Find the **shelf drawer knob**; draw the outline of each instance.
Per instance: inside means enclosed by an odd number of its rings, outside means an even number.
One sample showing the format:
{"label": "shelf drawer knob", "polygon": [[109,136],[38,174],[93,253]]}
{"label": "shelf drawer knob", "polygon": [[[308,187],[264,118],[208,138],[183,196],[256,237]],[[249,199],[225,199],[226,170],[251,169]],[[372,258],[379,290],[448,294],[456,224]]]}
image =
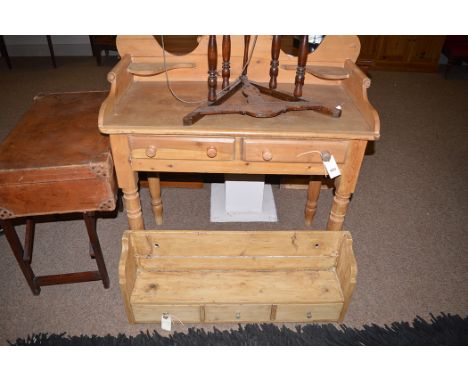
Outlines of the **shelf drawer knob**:
{"label": "shelf drawer knob", "polygon": [[207,152],[207,156],[210,158],[215,158],[217,155],[217,151],[216,147],[212,146],[210,146],[209,148],[208,146]]}
{"label": "shelf drawer knob", "polygon": [[273,156],[270,150],[266,149],[264,151],[263,149],[262,156],[265,161],[271,161],[273,157]]}
{"label": "shelf drawer knob", "polygon": [[312,314],[309,310],[309,313],[308,311],[306,315],[307,319],[311,319],[312,318]]}
{"label": "shelf drawer knob", "polygon": [[235,318],[238,319],[242,318],[241,317],[241,316],[240,312],[236,312],[235,314]]}
{"label": "shelf drawer knob", "polygon": [[146,151],[146,155],[151,158],[152,158],[156,155],[156,151],[157,151],[155,146],[151,145],[147,147]]}

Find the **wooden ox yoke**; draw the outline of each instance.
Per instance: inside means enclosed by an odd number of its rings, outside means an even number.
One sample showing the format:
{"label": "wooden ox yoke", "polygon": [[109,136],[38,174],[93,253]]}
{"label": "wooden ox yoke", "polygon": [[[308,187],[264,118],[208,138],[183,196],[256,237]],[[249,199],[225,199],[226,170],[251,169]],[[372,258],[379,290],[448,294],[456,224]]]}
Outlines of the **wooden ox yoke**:
{"label": "wooden ox yoke", "polygon": [[[294,93],[292,94],[275,90],[277,86],[277,81],[281,43],[281,36],[277,35],[273,36],[271,47],[270,79],[268,88],[257,83],[250,81],[247,76],[247,71],[250,60],[249,53],[250,35],[244,36],[244,51],[242,73],[235,82],[229,86],[231,41],[229,36],[223,36],[222,45],[222,52],[223,62],[222,67],[223,89],[218,95],[216,94],[217,80],[217,44],[215,35],[210,35],[208,45],[208,101],[185,116],[183,120],[184,125],[191,125],[207,115],[226,114],[236,114],[247,115],[258,118],[270,118],[289,111],[312,110],[336,118],[341,117],[341,107],[328,107],[316,102],[301,98],[305,76],[307,59],[309,48],[307,35],[301,36],[296,72]],[[248,101],[245,103],[225,105],[224,102],[240,89]],[[280,101],[266,101],[260,94],[265,94]],[[345,74],[342,78],[347,78]],[[286,69],[290,69],[289,65]]]}

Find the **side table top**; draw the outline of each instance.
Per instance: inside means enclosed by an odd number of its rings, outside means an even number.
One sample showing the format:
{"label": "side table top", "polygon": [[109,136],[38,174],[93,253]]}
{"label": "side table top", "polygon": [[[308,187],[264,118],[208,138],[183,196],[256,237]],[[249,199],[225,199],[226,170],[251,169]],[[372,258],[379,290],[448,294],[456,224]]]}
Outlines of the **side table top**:
{"label": "side table top", "polygon": [[[178,135],[243,136],[256,136],[286,138],[344,138],[373,140],[378,137],[373,127],[368,124],[343,86],[337,85],[304,85],[302,97],[334,107],[340,105],[343,111],[341,118],[334,118],[311,111],[288,112],[272,118],[257,118],[239,115],[219,115],[207,116],[191,126],[183,126],[183,117],[195,108],[195,104],[182,103],[173,98],[165,82],[139,82],[135,81],[122,96],[118,103],[109,106],[109,111],[103,115],[100,124],[100,131],[106,134],[133,134]],[[170,85],[179,97],[189,100],[199,100],[206,96],[206,82],[175,82]],[[244,102],[240,91],[227,102]],[[278,90],[290,91],[291,84],[278,84]],[[106,102],[113,102],[110,97]]]}
{"label": "side table top", "polygon": [[[52,166],[66,166],[72,164],[89,163],[91,158],[110,152],[108,137],[99,133],[97,120],[99,108],[108,93],[101,91],[94,92],[84,92],[40,94],[34,98],[34,103],[0,145],[0,171],[30,168],[42,168]],[[50,150],[51,145],[54,149]]]}

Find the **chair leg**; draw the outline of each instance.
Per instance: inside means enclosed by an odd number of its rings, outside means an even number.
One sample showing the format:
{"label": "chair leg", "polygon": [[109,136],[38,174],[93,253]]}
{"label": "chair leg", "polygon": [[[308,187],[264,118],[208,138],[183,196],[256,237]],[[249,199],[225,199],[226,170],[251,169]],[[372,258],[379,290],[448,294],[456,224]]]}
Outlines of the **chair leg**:
{"label": "chair leg", "polygon": [[101,66],[102,64],[102,60],[101,49],[99,48],[97,48],[96,58],[98,66]]}
{"label": "chair leg", "polygon": [[47,40],[50,53],[52,62],[54,68],[57,68],[55,57],[54,49],[53,46],[52,42],[51,37],[50,35],[47,35]]}
{"label": "chair leg", "polygon": [[102,252],[97,233],[96,228],[96,217],[95,212],[84,212],[84,219],[88,234],[95,258],[100,276],[101,276],[103,284],[106,289],[109,288],[110,283]]}
{"label": "chair leg", "polygon": [[0,52],[1,54],[5,59],[8,67],[11,71],[12,67],[11,62],[9,56],[3,36],[0,36]]}
{"label": "chair leg", "polygon": [[92,53],[96,60],[98,66],[100,66],[100,61],[98,57],[98,54],[97,49],[95,45],[94,36],[91,35],[89,36]]}
{"label": "chair leg", "polygon": [[24,276],[31,290],[34,295],[39,295],[41,290],[38,284],[37,279],[28,261],[24,259],[24,252],[23,247],[20,241],[16,231],[11,221],[12,220],[0,220],[0,224],[3,229],[8,242]]}

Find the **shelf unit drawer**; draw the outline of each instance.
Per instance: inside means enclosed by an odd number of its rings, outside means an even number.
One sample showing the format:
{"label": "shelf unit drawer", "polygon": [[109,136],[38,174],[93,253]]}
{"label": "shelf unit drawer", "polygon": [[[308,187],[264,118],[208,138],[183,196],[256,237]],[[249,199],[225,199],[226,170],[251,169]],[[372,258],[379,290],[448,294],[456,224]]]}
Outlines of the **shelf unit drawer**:
{"label": "shelf unit drawer", "polygon": [[251,162],[272,162],[295,163],[322,163],[321,153],[328,152],[333,155],[337,163],[343,163],[345,160],[348,143],[344,141],[316,140],[291,140],[269,139],[243,139],[243,160]]}
{"label": "shelf unit drawer", "polygon": [[234,159],[234,148],[235,138],[199,137],[160,137],[141,135],[134,135],[129,137],[129,144],[132,158],[139,159],[154,159],[177,160],[197,160],[228,161]]}
{"label": "shelf unit drawer", "polygon": [[184,323],[199,323],[201,318],[200,313],[200,307],[195,305],[168,305],[146,304],[133,304],[133,312],[136,322],[155,323],[160,322],[163,314],[169,314],[175,321],[179,320]]}
{"label": "shelf unit drawer", "polygon": [[205,306],[205,322],[268,322],[270,319],[271,309],[271,305],[230,305],[209,305]]}
{"label": "shelf unit drawer", "polygon": [[342,303],[331,303],[329,304],[286,304],[278,305],[276,309],[276,321],[283,322],[302,322],[325,321],[338,321],[342,307]]}

